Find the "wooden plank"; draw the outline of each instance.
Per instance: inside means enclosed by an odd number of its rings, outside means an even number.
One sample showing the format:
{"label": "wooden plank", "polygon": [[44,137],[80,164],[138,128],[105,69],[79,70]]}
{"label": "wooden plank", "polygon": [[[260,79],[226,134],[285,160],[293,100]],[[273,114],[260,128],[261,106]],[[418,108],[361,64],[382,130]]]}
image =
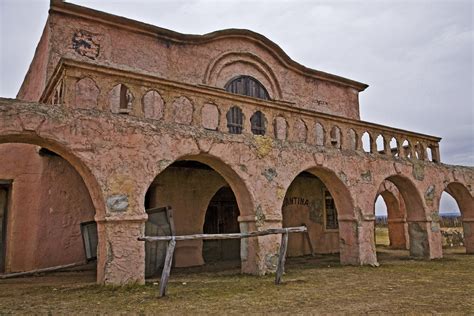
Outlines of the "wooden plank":
{"label": "wooden plank", "polygon": [[166,292],[167,285],[170,274],[171,267],[174,253],[174,250],[176,245],[176,241],[173,239],[169,241],[167,248],[166,257],[164,266],[160,282],[159,298],[165,296]]}
{"label": "wooden plank", "polygon": [[312,241],[309,234],[309,233],[308,229],[304,234],[306,239],[308,243],[310,248],[311,254],[314,258],[315,254],[315,253]]}
{"label": "wooden plank", "polygon": [[4,279],[17,277],[31,275],[39,273],[52,272],[68,268],[71,268],[84,265],[87,263],[85,262],[77,262],[75,263],[69,264],[51,267],[22,272],[11,273],[0,275],[0,279]]}
{"label": "wooden plank", "polygon": [[282,234],[281,244],[280,248],[279,257],[276,275],[275,282],[277,285],[281,283],[283,272],[284,274],[284,267],[286,259],[287,246],[288,242],[288,232],[286,232]]}
{"label": "wooden plank", "polygon": [[243,233],[214,234],[198,234],[178,236],[151,236],[139,237],[138,240],[143,241],[164,241],[177,240],[175,241],[184,240],[192,240],[201,239],[203,240],[232,239],[248,238],[252,237],[263,236],[273,234],[294,233],[301,232],[305,232],[308,230],[304,225],[299,227],[282,228],[272,229],[268,229],[263,231],[259,231]]}
{"label": "wooden plank", "polygon": [[175,228],[173,211],[171,207],[169,205],[166,209],[166,212],[169,224],[170,225],[171,235],[174,236],[176,235]]}

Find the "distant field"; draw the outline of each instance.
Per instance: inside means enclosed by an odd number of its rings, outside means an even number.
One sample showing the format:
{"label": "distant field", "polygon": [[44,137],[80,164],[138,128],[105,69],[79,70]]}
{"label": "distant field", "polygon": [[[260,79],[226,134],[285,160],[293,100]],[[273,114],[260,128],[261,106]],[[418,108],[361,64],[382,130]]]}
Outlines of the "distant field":
{"label": "distant field", "polygon": [[167,298],[157,299],[158,287],[150,282],[146,286],[114,287],[102,287],[94,284],[95,272],[64,272],[35,277],[0,280],[0,313],[39,314],[114,314],[118,313],[147,314],[252,314],[272,313],[283,314],[308,313],[331,314],[436,314],[440,313],[455,314],[474,314],[474,256],[462,254],[460,249],[449,249],[444,259],[433,261],[415,260],[408,258],[408,251],[391,251],[381,246],[378,256],[381,267],[362,267],[340,266],[337,255],[329,255],[289,259],[283,285],[275,286],[273,276],[256,277],[239,275],[238,263],[189,269],[172,270]]}

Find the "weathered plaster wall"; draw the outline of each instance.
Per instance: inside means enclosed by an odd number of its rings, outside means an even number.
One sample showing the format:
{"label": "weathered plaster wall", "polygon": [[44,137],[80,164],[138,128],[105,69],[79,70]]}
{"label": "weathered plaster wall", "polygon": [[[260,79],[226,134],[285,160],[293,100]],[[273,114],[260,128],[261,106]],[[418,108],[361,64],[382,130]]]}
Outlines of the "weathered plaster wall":
{"label": "weathered plaster wall", "polygon": [[[221,88],[231,79],[239,75],[250,75],[262,82],[269,92],[272,99],[295,103],[291,106],[352,118],[359,119],[359,109],[358,92],[356,88],[314,77],[288,67],[284,57],[267,43],[259,34],[256,38],[251,32],[240,32],[238,36],[224,35],[209,39],[183,43],[182,35],[173,32],[174,37],[167,40],[163,37],[150,33],[127,29],[100,22],[58,13],[53,10],[50,17],[52,28],[50,58],[47,69],[49,79],[61,57],[122,67],[164,78],[196,85],[201,84]],[[81,40],[85,40],[90,45],[87,49],[78,45]]]}
{"label": "weathered plaster wall", "polygon": [[45,26],[41,37],[36,49],[34,56],[24,80],[17,95],[17,99],[28,101],[38,101],[46,85],[49,76],[47,72],[48,63],[51,51],[49,50],[50,46],[50,29],[49,18]]}
{"label": "weathered plaster wall", "polygon": [[[307,226],[308,230],[314,249],[315,253],[333,253],[339,251],[339,235],[338,231],[330,230],[326,230],[324,226],[324,194],[325,186],[317,177],[297,176],[288,189],[283,204],[282,212],[283,218],[283,227],[289,227],[300,226],[303,224]],[[290,234],[288,242],[288,256],[298,256],[311,254],[311,249],[306,237],[304,234]]]}
{"label": "weathered plaster wall", "polygon": [[13,180],[7,223],[7,237],[6,272],[28,271],[29,270],[85,261],[84,248],[80,230],[80,223],[93,220],[95,212],[88,192],[80,176],[68,162],[57,156],[39,156],[37,146],[22,144],[1,144],[0,149],[0,179],[8,179]]}
{"label": "weathered plaster wall", "polygon": [[[222,186],[227,185],[226,181],[216,172],[212,170],[202,170],[198,169],[170,167],[158,175],[152,185],[150,195],[150,207],[158,207],[171,206],[173,210],[175,227],[177,235],[182,235],[203,233],[203,227],[205,218],[205,214],[210,201],[214,195]],[[174,261],[175,267],[183,267],[200,265],[204,264],[202,253],[202,240],[195,240],[191,241],[178,241],[176,247]]]}

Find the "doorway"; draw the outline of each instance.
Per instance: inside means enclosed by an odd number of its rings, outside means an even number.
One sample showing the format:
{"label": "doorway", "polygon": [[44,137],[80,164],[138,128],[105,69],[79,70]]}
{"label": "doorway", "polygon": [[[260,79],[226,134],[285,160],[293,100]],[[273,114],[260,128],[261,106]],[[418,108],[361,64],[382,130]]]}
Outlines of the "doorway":
{"label": "doorway", "polygon": [[10,188],[10,182],[0,180],[0,273],[4,273],[5,271],[6,244],[6,238],[7,218],[8,200]]}
{"label": "doorway", "polygon": [[[240,233],[240,230],[238,221],[239,211],[235,196],[230,187],[223,187],[218,191],[211,200],[207,209],[205,219],[203,230],[204,234]],[[203,258],[206,263],[227,260],[238,260],[240,257],[240,239],[227,239],[225,240],[207,240],[203,241]]]}

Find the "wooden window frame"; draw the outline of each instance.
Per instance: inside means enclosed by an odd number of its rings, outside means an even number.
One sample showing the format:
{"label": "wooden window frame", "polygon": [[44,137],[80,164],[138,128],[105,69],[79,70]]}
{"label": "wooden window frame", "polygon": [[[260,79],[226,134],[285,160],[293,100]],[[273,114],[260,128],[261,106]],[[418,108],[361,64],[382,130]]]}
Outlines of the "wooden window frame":
{"label": "wooden window frame", "polygon": [[[324,210],[324,231],[327,232],[338,232],[339,230],[338,212],[335,203],[334,199],[328,189],[324,188],[323,191],[323,198],[324,204],[323,202]],[[327,216],[328,214],[327,209],[327,205],[326,201],[328,197],[333,201],[335,214],[335,219],[337,224],[337,228],[328,228],[327,223],[328,225]]]}

